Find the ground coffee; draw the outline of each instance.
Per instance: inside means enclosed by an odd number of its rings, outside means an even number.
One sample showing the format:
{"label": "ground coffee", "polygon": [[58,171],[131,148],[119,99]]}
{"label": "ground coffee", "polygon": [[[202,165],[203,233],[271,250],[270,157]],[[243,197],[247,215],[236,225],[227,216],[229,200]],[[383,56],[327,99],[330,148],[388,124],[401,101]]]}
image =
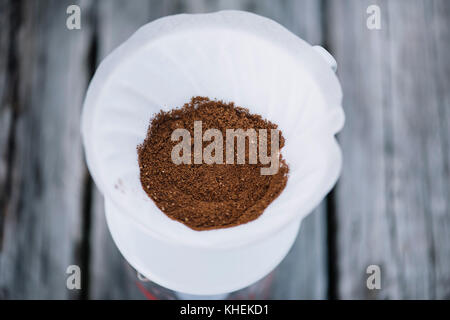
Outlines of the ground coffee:
{"label": "ground coffee", "polygon": [[[195,97],[181,108],[165,112],[161,111],[152,119],[144,143],[138,147],[138,156],[141,184],[146,193],[167,216],[178,221],[195,230],[204,230],[231,227],[254,220],[261,215],[264,210],[281,192],[286,186],[288,176],[288,167],[280,154],[279,171],[273,175],[261,175],[260,168],[264,166],[260,163],[248,164],[248,141],[246,141],[246,164],[193,164],[174,164],[171,157],[172,149],[179,142],[171,140],[172,132],[178,128],[185,128],[194,138],[194,121],[202,120],[203,132],[210,128],[219,129],[225,138],[227,129],[245,129],[254,128],[258,133],[258,129],[275,129],[277,126],[258,115],[251,114],[247,109],[237,107],[232,103],[210,100],[204,97]],[[279,149],[283,147],[284,139],[280,131]],[[268,150],[270,151],[270,138],[268,138]],[[210,143],[203,142],[203,148]]]}

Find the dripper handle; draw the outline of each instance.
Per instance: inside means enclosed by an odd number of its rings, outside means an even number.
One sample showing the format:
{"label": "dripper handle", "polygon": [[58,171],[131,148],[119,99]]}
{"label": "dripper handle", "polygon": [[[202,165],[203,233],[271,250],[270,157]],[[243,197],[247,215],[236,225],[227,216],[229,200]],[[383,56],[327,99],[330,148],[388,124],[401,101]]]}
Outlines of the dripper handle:
{"label": "dripper handle", "polygon": [[330,66],[335,73],[337,70],[337,62],[333,56],[324,48],[321,46],[320,46],[316,45],[318,46],[313,46],[313,48]]}

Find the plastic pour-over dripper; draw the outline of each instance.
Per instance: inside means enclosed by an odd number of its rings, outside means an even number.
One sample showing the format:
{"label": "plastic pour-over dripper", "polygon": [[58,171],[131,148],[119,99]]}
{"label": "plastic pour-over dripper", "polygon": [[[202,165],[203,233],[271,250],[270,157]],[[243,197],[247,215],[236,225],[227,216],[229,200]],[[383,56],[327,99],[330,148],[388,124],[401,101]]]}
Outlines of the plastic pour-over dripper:
{"label": "plastic pour-over dripper", "polygon": [[[337,181],[341,167],[341,153],[334,136],[343,125],[344,117],[341,105],[342,94],[339,83],[332,69],[336,61],[323,49],[314,48],[272,20],[245,12],[235,11],[222,11],[213,14],[179,15],[166,17],[145,25],[101,63],[89,87],[82,115],[82,133],[89,170],[105,198],[108,225],[118,247],[130,264],[146,277],[159,284],[174,290],[194,294],[218,294],[239,289],[256,281],[272,270],[287,253],[297,234],[300,222],[323,198]],[[290,168],[286,189],[275,199],[258,219],[235,227],[208,231],[195,231],[169,218],[157,208],[141,187],[136,147],[144,140],[151,117],[161,109],[166,110],[181,106],[193,96],[205,96],[235,103],[277,124],[286,140],[282,153]]]}

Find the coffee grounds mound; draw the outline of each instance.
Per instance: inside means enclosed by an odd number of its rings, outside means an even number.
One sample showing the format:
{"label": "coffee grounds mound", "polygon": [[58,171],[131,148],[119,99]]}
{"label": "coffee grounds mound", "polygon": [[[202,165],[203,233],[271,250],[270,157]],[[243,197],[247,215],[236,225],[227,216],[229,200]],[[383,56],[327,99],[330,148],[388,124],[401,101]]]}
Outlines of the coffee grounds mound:
{"label": "coffee grounds mound", "polygon": [[[246,141],[246,164],[225,164],[226,144],[226,129],[245,129],[254,128],[258,133],[258,129],[267,129],[268,152],[270,156],[270,129],[276,129],[277,125],[265,120],[261,116],[252,114],[246,109],[234,106],[234,103],[225,103],[221,101],[212,101],[205,97],[194,97],[180,109],[174,109],[168,112],[160,111],[151,121],[145,141],[137,149],[141,184],[146,193],[167,216],[182,223],[195,230],[205,230],[232,227],[251,221],[259,217],[267,206],[282,192],[286,185],[288,177],[288,167],[280,154],[280,168],[275,175],[261,175],[260,168],[271,165],[249,164],[248,157],[248,141]],[[224,164],[194,164],[194,122],[201,119],[203,133],[211,127],[222,131],[224,143],[223,150]],[[171,141],[171,133],[178,128],[187,129],[191,135],[191,164],[173,164],[171,157],[172,148],[180,141]],[[280,131],[279,149],[283,148],[284,140]],[[212,142],[203,142],[202,149]]]}

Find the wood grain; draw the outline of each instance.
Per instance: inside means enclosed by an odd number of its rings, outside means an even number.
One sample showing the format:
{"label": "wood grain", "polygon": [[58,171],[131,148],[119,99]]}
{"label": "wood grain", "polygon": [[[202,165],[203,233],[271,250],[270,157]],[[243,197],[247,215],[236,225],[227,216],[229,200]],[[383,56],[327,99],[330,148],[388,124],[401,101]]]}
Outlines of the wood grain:
{"label": "wood grain", "polygon": [[0,211],[0,249],[1,251],[3,238],[5,214],[7,203],[9,196],[9,186],[10,176],[9,172],[10,160],[10,148],[12,132],[11,131],[14,114],[13,97],[15,90],[14,85],[14,73],[11,67],[14,64],[12,54],[15,46],[12,40],[13,28],[12,22],[13,18],[17,13],[18,9],[9,1],[2,0],[0,3],[0,91]]}
{"label": "wood grain", "polygon": [[[366,26],[366,9],[374,1],[329,1],[328,20],[329,41],[339,64],[339,73],[343,86],[347,123],[340,137],[344,155],[344,171],[337,189],[336,206],[337,218],[338,292],[340,298],[448,298],[450,293],[450,250],[449,159],[449,64],[444,57],[449,49],[449,1],[375,1],[382,9],[382,30],[369,30]],[[372,264],[380,265],[382,274],[382,290],[368,290],[366,286],[366,267]]]}
{"label": "wood grain", "polygon": [[[66,11],[69,1],[10,2],[10,27],[6,28],[12,48],[8,56],[11,69],[8,75],[8,86],[12,86],[12,97],[2,100],[1,123],[9,122],[8,151],[6,165],[6,188],[7,199],[3,200],[0,214],[3,218],[3,240],[0,256],[0,290],[3,298],[75,298],[80,295],[80,291],[68,291],[66,287],[66,268],[72,264],[80,264],[80,247],[83,236],[82,232],[83,188],[86,171],[83,159],[79,130],[80,108],[88,78],[84,67],[89,45],[89,25],[83,25],[83,32],[66,29]],[[87,12],[89,7],[82,7]]]}

